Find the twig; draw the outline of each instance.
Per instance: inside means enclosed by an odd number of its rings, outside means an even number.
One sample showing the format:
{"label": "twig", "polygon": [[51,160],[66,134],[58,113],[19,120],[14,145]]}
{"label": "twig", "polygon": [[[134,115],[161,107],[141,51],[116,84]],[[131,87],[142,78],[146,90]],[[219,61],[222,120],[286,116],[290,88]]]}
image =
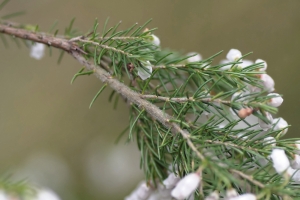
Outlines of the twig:
{"label": "twig", "polygon": [[236,173],[237,174],[243,178],[244,178],[250,182],[256,185],[261,188],[265,188],[265,185],[262,183],[252,178],[254,177],[247,175],[240,171],[233,169],[228,170],[232,172],[232,173]]}

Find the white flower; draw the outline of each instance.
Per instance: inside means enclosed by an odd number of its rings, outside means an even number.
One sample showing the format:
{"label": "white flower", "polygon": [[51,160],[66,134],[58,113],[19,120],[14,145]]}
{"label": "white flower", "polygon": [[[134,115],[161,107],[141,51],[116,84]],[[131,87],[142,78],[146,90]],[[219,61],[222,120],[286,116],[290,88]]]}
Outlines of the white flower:
{"label": "white flower", "polygon": [[281,136],[285,135],[287,133],[288,129],[289,128],[285,128],[289,125],[288,124],[284,119],[280,117],[281,118],[276,118],[273,120],[273,124],[277,124],[274,126],[274,129],[275,131],[280,130],[282,130],[280,133]]}
{"label": "white flower", "polygon": [[298,150],[295,152],[300,155],[300,140],[296,140],[298,141],[295,141],[295,145]]}
{"label": "white flower", "polygon": [[243,60],[241,64],[238,65],[241,66],[243,68],[247,67],[253,64],[253,61],[249,60]]}
{"label": "white flower", "polygon": [[273,167],[275,168],[276,172],[280,174],[286,170],[290,167],[290,163],[287,156],[286,155],[284,150],[280,149],[273,149],[271,154],[270,156],[273,162]]}
{"label": "white flower", "polygon": [[239,195],[235,189],[233,188],[229,189],[226,191],[226,197],[229,198],[237,197]]}
{"label": "white flower", "polygon": [[262,120],[258,118],[258,122],[260,127],[265,131],[272,127],[273,118],[271,114],[267,112],[266,111],[266,116],[265,116],[269,122],[270,123],[267,123]]}
{"label": "white flower", "polygon": [[180,177],[176,176],[174,173],[170,173],[172,174],[169,174],[168,178],[166,178],[163,182],[164,186],[165,184],[166,189],[170,189],[175,187],[178,182],[180,181]]}
{"label": "white flower", "polygon": [[160,40],[156,35],[152,34],[151,37],[152,35],[152,39],[151,40],[154,45],[159,46],[160,44]]}
{"label": "white flower", "polygon": [[44,56],[45,46],[44,44],[40,43],[33,43],[35,44],[31,45],[30,50],[30,55],[31,57],[36,59],[39,60]]}
{"label": "white flower", "polygon": [[255,195],[254,194],[246,193],[248,194],[244,194],[236,197],[230,198],[227,200],[256,200],[257,199]]}
{"label": "white flower", "polygon": [[289,169],[288,167],[287,174],[293,178],[291,179],[297,182],[300,182],[300,171],[296,169],[292,169],[291,166]]}
{"label": "white flower", "polygon": [[125,200],[144,200],[148,199],[151,194],[154,191],[149,187],[147,186],[146,182],[142,182],[129,196],[125,197]]}
{"label": "white flower", "polygon": [[241,52],[239,50],[235,49],[231,49],[226,56],[227,59],[231,62],[233,62],[239,60],[242,56]]}
{"label": "white flower", "polygon": [[293,155],[294,158],[291,162],[291,167],[294,169],[300,169],[300,155],[296,154]]}
{"label": "white flower", "polygon": [[172,191],[171,194],[174,198],[179,199],[184,199],[188,197],[190,195],[196,190],[200,183],[201,178],[199,174],[195,173],[190,173],[192,174],[189,174],[180,180],[176,186]]}
{"label": "white flower", "polygon": [[230,63],[230,61],[226,59],[223,59],[218,63],[222,65],[225,64],[228,64],[226,65],[218,69],[224,71],[225,70],[229,70],[232,66],[232,64],[229,64],[226,63]]}
{"label": "white flower", "polygon": [[[202,60],[202,56],[198,53],[194,52],[191,52],[187,54],[187,56],[191,56],[193,57],[190,57],[186,60],[190,63],[195,62],[198,62]],[[192,56],[193,54],[194,56]]]}
{"label": "white flower", "polygon": [[266,96],[274,96],[274,97],[268,100],[268,104],[274,107],[278,107],[282,104],[283,100],[283,99],[279,94],[275,93],[271,93]]}
{"label": "white flower", "polygon": [[266,61],[265,61],[261,59],[257,59],[255,62],[255,64],[260,63],[262,64],[259,64],[263,67],[258,70],[260,71],[266,71],[267,67],[267,65]]}
{"label": "white flower", "polygon": [[45,189],[40,190],[38,191],[34,200],[60,200],[60,198],[52,191],[47,189],[47,190]]}
{"label": "white flower", "polygon": [[9,198],[3,190],[0,190],[0,200],[9,200]]}
{"label": "white flower", "polygon": [[216,191],[213,192],[208,196],[204,199],[206,200],[219,200],[219,193]]}
{"label": "white flower", "polygon": [[263,144],[266,145],[270,145],[274,147],[275,145],[276,147],[276,139],[275,138],[270,136],[271,137],[267,137],[263,139]]}
{"label": "white flower", "polygon": [[152,71],[152,67],[150,62],[148,61],[146,61],[143,66],[145,69],[144,69],[141,67],[138,68],[138,77],[139,75],[141,79],[144,80],[148,79],[151,75]]}
{"label": "white flower", "polygon": [[260,78],[265,89],[269,92],[275,91],[274,90],[275,83],[274,81],[271,76],[270,76],[267,74],[261,74]]}

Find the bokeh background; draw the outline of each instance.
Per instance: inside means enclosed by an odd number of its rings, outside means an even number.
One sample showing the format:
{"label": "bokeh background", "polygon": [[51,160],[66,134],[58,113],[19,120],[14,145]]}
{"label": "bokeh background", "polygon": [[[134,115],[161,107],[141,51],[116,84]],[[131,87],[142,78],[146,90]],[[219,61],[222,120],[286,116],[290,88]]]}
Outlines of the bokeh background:
{"label": "bokeh background", "polygon": [[[6,175],[10,173],[15,180],[25,178],[32,182],[52,189],[64,199],[80,200],[85,199],[121,199],[130,192],[143,177],[143,173],[139,168],[139,155],[135,142],[126,145],[124,139],[116,146],[115,141],[120,132],[128,125],[128,112],[125,104],[121,100],[116,110],[108,100],[109,90],[105,91],[97,100],[91,109],[88,109],[89,103],[103,84],[93,76],[79,77],[72,86],[70,83],[71,77],[82,67],[66,54],[61,64],[57,66],[58,51],[53,51],[52,58],[47,54],[40,62],[29,57],[29,50],[24,47],[20,49],[11,41],[10,47],[6,50],[0,42],[0,163],[0,173]],[[108,16],[110,19],[109,25],[114,25],[122,19],[121,28],[127,28],[137,21],[140,25],[149,19],[154,18],[148,28],[159,27],[156,33],[162,41],[160,45],[186,53],[192,51],[200,52],[204,58],[222,50],[226,51],[217,60],[223,59],[230,48],[237,48],[243,53],[254,52],[248,58],[254,60],[258,58],[266,60],[268,64],[268,73],[274,78],[277,92],[284,95],[284,102],[278,113],[292,125],[286,137],[299,137],[300,95],[299,73],[300,43],[300,1],[296,0],[283,1],[279,0],[228,0],[224,1],[214,0],[189,0],[185,1],[175,0],[153,0],[149,1],[133,0],[120,1],[82,0],[63,1],[59,0],[13,0],[0,12],[0,16],[25,9],[26,15],[14,18],[15,22],[39,24],[40,30],[48,31],[56,19],[59,21],[59,28],[63,31],[73,17],[76,17],[75,27],[83,32],[87,32],[92,26],[96,17],[102,26]]]}

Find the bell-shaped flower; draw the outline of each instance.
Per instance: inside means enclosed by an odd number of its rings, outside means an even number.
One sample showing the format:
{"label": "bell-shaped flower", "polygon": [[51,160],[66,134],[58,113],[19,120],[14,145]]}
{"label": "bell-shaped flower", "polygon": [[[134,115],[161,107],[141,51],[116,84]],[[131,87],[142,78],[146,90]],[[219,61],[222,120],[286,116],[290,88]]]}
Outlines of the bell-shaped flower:
{"label": "bell-shaped flower", "polygon": [[57,194],[50,190],[46,189],[41,189],[43,190],[38,190],[38,191],[35,198],[33,199],[36,200],[60,200],[60,199],[57,195]]}
{"label": "bell-shaped flower", "polygon": [[294,169],[290,167],[289,169],[288,167],[287,173],[291,178],[293,180],[296,182],[300,182],[300,170],[298,169]]}
{"label": "bell-shaped flower", "polygon": [[258,119],[259,126],[265,131],[272,127],[273,118],[271,114],[268,112],[267,111],[265,116],[269,122],[270,123],[267,123],[259,118]]}
{"label": "bell-shaped flower", "polygon": [[272,77],[267,74],[262,74],[261,73],[260,78],[262,82],[262,84],[265,90],[268,90],[266,91],[270,92],[274,91],[275,87],[274,89],[275,84],[274,79],[273,81]]}
{"label": "bell-shaped flower", "polygon": [[272,98],[268,100],[267,104],[274,107],[278,107],[282,104],[283,100],[283,99],[279,94],[275,93],[271,93],[266,96],[272,96]]}
{"label": "bell-shaped flower", "polygon": [[230,60],[228,61],[233,62],[239,60],[242,56],[241,52],[239,50],[235,49],[231,49],[227,54],[226,56],[227,60]]}
{"label": "bell-shaped flower", "polygon": [[44,44],[40,43],[35,43],[31,45],[30,50],[30,55],[31,57],[36,59],[39,60],[44,56],[45,46]]}
{"label": "bell-shaped flower", "polygon": [[260,65],[263,67],[258,70],[260,71],[266,71],[267,67],[267,65],[266,61],[265,61],[261,59],[258,59],[254,62],[257,64],[258,63],[262,63]]}
{"label": "bell-shaped flower", "polygon": [[255,195],[254,194],[246,193],[247,194],[243,194],[236,197],[230,198],[227,199],[229,200],[256,200],[257,199]]}
{"label": "bell-shaped flower", "polygon": [[241,64],[237,64],[243,68],[247,67],[253,64],[253,61],[244,59],[243,60]]}
{"label": "bell-shaped flower", "polygon": [[151,40],[154,45],[159,46],[160,44],[160,40],[156,35],[152,34],[151,37],[152,37]]}
{"label": "bell-shaped flower", "polygon": [[274,147],[276,146],[276,139],[275,138],[270,136],[271,137],[267,137],[263,139],[263,144],[266,145],[270,145]]}
{"label": "bell-shaped flower", "polygon": [[150,62],[148,61],[147,61],[143,63],[143,67],[138,67],[138,75],[142,80],[146,80],[147,79],[151,76],[152,70],[152,66]]}
{"label": "bell-shaped flower", "polygon": [[290,163],[288,157],[286,155],[284,150],[280,149],[273,149],[271,154],[270,156],[273,162],[273,166],[277,173],[281,174],[282,173],[287,170],[290,166]]}
{"label": "bell-shaped flower", "polygon": [[274,131],[281,130],[280,135],[283,136],[287,133],[288,129],[287,126],[288,128],[288,124],[283,118],[279,117],[281,118],[277,118],[273,119],[273,124],[275,124],[274,128],[272,129],[276,130]]}
{"label": "bell-shaped flower", "polygon": [[210,196],[205,197],[205,199],[203,200],[219,200],[219,193],[216,191],[215,191],[210,194],[208,195]]}
{"label": "bell-shaped flower", "polygon": [[[189,57],[187,60],[187,62],[191,63],[194,62],[198,62],[202,60],[202,56],[198,53],[194,52],[191,52],[187,54],[187,56],[191,56],[193,57]],[[192,56],[193,55],[195,56]]]}
{"label": "bell-shaped flower", "polygon": [[164,186],[165,184],[166,189],[170,189],[175,187],[178,182],[180,181],[180,177],[175,175],[176,174],[172,173],[163,181]]}
{"label": "bell-shaped flower", "polygon": [[171,195],[175,198],[179,200],[181,200],[186,198],[189,196],[196,190],[200,183],[201,178],[199,174],[197,173],[191,173],[186,176],[179,181],[174,189],[172,190]]}
{"label": "bell-shaped flower", "polygon": [[153,192],[152,188],[148,187],[146,183],[147,182],[142,182],[129,196],[125,197],[125,200],[147,200],[152,193]]}

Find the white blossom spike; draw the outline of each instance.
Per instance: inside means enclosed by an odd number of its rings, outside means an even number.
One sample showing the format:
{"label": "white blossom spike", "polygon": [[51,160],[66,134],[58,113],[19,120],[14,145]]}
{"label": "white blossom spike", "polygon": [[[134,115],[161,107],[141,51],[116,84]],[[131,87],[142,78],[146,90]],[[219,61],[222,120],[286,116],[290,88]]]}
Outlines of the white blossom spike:
{"label": "white blossom spike", "polygon": [[35,59],[39,60],[44,56],[45,46],[44,44],[40,43],[35,43],[31,45],[30,50],[30,56]]}
{"label": "white blossom spike", "polygon": [[281,174],[282,173],[290,167],[290,163],[288,157],[286,155],[284,150],[280,149],[273,149],[271,154],[270,156],[273,162],[273,166],[277,173]]}
{"label": "white blossom spike", "polygon": [[246,193],[247,194],[243,194],[236,197],[230,198],[227,200],[256,200],[257,199],[255,195],[254,194]]}
{"label": "white blossom spike", "polygon": [[[186,60],[190,63],[195,62],[198,62],[202,60],[202,56],[198,53],[194,52],[191,52],[187,54],[187,56],[191,56],[193,57],[190,57]],[[194,56],[192,56],[193,54]]]}
{"label": "white blossom spike", "polygon": [[274,131],[281,130],[280,135],[283,136],[287,133],[288,129],[287,126],[288,128],[288,124],[283,118],[279,117],[281,118],[277,118],[273,119],[273,124],[277,124],[274,126],[274,130],[276,130]]}
{"label": "white blossom spike", "polygon": [[143,66],[146,69],[144,69],[141,67],[138,68],[138,77],[139,75],[141,79],[144,80],[148,79],[151,76],[152,72],[152,66],[150,62],[148,61],[146,61]]}
{"label": "white blossom spike", "polygon": [[265,61],[261,59],[258,59],[254,62],[257,63],[261,63],[262,68],[259,69],[259,71],[266,71],[267,69],[267,65],[266,61]]}
{"label": "white blossom spike", "polygon": [[172,173],[170,174],[169,174],[168,178],[166,178],[163,182],[164,186],[165,184],[166,189],[170,189],[175,187],[178,182],[180,181],[180,177],[175,175],[176,174]]}
{"label": "white blossom spike", "polygon": [[267,103],[269,103],[267,104],[274,107],[278,107],[282,104],[283,100],[283,99],[279,94],[275,93],[271,93],[266,96],[274,96],[273,98],[269,99]]}
{"label": "white blossom spike", "polygon": [[195,173],[190,173],[192,174],[189,174],[180,180],[174,189],[172,190],[171,195],[175,198],[179,200],[181,200],[186,198],[189,196],[196,190],[200,183],[201,178],[199,174]]}
{"label": "white blossom spike", "polygon": [[273,118],[271,114],[268,112],[266,112],[266,116],[265,116],[268,120],[270,123],[267,123],[262,120],[258,118],[258,122],[260,127],[265,131],[272,127]]}
{"label": "white blossom spike", "polygon": [[227,60],[230,60],[228,61],[233,62],[239,60],[242,56],[241,52],[239,50],[235,49],[231,49],[226,56]]}

